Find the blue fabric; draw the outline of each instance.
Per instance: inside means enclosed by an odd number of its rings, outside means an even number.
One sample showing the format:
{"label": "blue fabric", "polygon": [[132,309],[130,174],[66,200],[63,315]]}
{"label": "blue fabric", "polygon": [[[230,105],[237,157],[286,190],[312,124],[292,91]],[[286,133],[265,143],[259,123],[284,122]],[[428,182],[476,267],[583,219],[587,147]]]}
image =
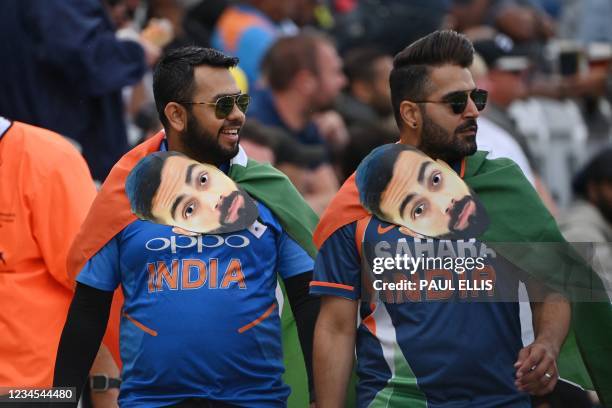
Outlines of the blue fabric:
{"label": "blue fabric", "polygon": [[276,109],[271,91],[267,89],[257,89],[251,93],[252,101],[248,113],[249,118],[257,120],[264,125],[278,127],[284,130],[295,137],[299,141],[304,144],[311,145],[324,145],[325,143],[316,126],[313,122],[309,122],[304,129],[297,131],[292,130],[283,122]]}
{"label": "blue fabric", "polygon": [[[383,293],[377,301],[365,295],[367,279],[364,274],[356,247],[356,224],[352,223],[335,232],[323,243],[316,260],[311,294],[337,296],[361,301],[359,311],[361,319],[356,338],[358,384],[357,397],[359,407],[367,407],[389,383],[393,373],[384,356],[389,356],[393,345],[397,345],[411,371],[396,372],[394,378],[396,390],[392,392],[408,395],[424,394],[428,407],[441,408],[470,407],[530,407],[529,396],[517,391],[514,385],[515,371],[513,365],[522,346],[518,302],[468,301],[458,289],[448,294],[448,299],[431,301],[431,291],[417,291],[418,299],[390,303]],[[430,257],[442,256],[443,246],[440,240],[417,241],[388,224],[373,217],[365,230],[363,252],[365,261],[372,265],[372,259],[387,252],[394,256],[402,244],[402,251],[408,250],[411,256],[419,257],[419,251]],[[496,271],[495,286],[517,293],[518,281],[515,276],[505,276],[506,261],[488,254],[485,263]],[[375,334],[370,330],[363,320],[369,317],[375,321]],[[417,386],[402,382],[402,378],[416,378]],[[457,241],[446,241],[446,245],[452,245],[455,252],[459,252]],[[475,241],[476,255],[486,250]],[[396,359],[395,370],[402,370]],[[419,270],[419,278],[424,279],[424,272]],[[355,288],[352,291],[338,285]],[[382,351],[387,347],[387,355]]]}
{"label": "blue fabric", "polygon": [[[263,13],[255,8],[247,5],[236,5],[231,7],[239,10],[245,15],[249,15],[258,17],[261,24],[257,25],[245,26],[240,27],[240,32],[236,46],[232,48],[223,41],[219,26],[215,27],[211,39],[211,43],[213,47],[231,55],[238,57],[240,61],[239,66],[246,74],[250,87],[254,87],[260,76],[260,64],[265,54],[277,39],[279,32],[273,21]],[[237,25],[242,22],[236,22]]]}
{"label": "blue fabric", "polygon": [[[227,234],[188,237],[174,234],[171,227],[140,220],[134,221],[97,253],[86,265],[77,278],[79,282],[104,290],[112,290],[121,284],[125,296],[124,313],[130,317],[122,317],[120,343],[123,366],[120,405],[124,407],[140,406],[157,407],[173,404],[190,397],[207,398],[246,407],[285,407],[290,390],[281,379],[283,371],[280,319],[277,306],[257,325],[241,332],[239,330],[260,318],[276,301],[277,272],[284,279],[312,270],[314,261],[284,231],[268,208],[258,202],[263,233],[251,229]],[[157,333],[155,337],[140,328],[134,322],[141,324]]]}
{"label": "blue fabric", "polygon": [[2,64],[0,110],[5,117],[50,129],[79,142],[94,177],[99,180],[103,180],[113,165],[128,148],[121,92],[122,87],[138,82],[146,68],[143,49],[135,42],[117,40],[111,23],[100,0],[2,0],[0,4],[0,57]]}

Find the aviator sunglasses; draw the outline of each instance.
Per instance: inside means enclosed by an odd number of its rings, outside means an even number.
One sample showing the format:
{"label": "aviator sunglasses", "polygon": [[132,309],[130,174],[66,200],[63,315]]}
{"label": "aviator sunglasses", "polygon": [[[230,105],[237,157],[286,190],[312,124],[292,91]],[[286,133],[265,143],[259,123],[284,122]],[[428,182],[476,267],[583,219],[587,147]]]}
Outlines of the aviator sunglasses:
{"label": "aviator sunglasses", "polygon": [[250,96],[247,94],[240,94],[236,95],[229,95],[223,96],[217,99],[216,102],[181,102],[182,104],[201,105],[211,105],[215,106],[215,114],[218,119],[225,119],[232,111],[235,104],[245,114],[247,110],[250,102]]}
{"label": "aviator sunglasses", "polygon": [[466,109],[468,102],[468,94],[474,103],[478,111],[482,111],[486,106],[488,95],[488,91],[481,89],[475,89],[471,91],[460,91],[451,93],[447,95],[440,101],[412,101],[416,103],[441,103],[450,105],[451,108],[454,114],[462,114]]}

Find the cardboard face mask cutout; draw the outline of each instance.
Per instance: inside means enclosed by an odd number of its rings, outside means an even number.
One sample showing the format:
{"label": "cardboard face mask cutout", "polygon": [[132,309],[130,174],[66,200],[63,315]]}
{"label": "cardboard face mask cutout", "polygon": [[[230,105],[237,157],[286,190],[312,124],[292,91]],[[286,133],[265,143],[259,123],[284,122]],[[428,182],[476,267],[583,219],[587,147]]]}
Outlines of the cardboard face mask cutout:
{"label": "cardboard face mask cutout", "polygon": [[242,190],[226,175],[214,166],[195,161],[182,154],[175,152],[157,152],[143,158],[131,171],[126,181],[126,190],[133,213],[141,219],[175,227],[173,231],[180,234],[191,235],[211,233],[229,233],[247,228],[255,222],[259,214],[256,204],[248,194]]}
{"label": "cardboard face mask cutout", "polygon": [[357,170],[356,181],[362,205],[374,215],[385,221],[402,226],[401,231],[416,237],[446,239],[466,239],[479,237],[488,227],[489,219],[483,206],[475,195],[464,182],[445,162],[432,159],[414,147],[400,144],[391,144],[377,147],[362,161]]}

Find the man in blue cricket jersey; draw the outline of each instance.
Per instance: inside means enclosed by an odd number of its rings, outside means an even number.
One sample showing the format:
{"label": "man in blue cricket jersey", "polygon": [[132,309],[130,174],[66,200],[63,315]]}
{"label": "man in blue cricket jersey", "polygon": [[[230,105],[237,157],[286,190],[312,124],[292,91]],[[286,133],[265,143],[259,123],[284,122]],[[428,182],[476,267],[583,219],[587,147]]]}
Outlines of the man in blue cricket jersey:
{"label": "man in blue cricket jersey", "polygon": [[[281,278],[294,315],[308,373],[311,365],[312,334],[319,304],[307,294],[313,268],[312,251],[306,252],[305,239],[292,231],[288,218],[263,185],[276,177],[290,193],[293,187],[274,170],[250,161],[239,146],[239,135],[248,105],[248,96],[241,94],[228,69],[236,65],[238,60],[211,49],[185,47],[171,52],[160,61],[154,76],[154,92],[159,115],[166,131],[131,151],[114,167],[73,246],[72,255],[86,253],[92,248],[79,250],[80,241],[104,231],[117,231],[96,251],[85,257],[78,274],[76,291],[58,349],[54,384],[81,388],[106,326],[114,290],[120,285],[125,299],[121,314],[120,352],[123,364],[119,402],[122,407],[285,407],[291,390],[282,379],[284,370],[281,340],[281,306],[276,297],[277,277]],[[204,234],[195,236],[176,234],[170,226],[137,219],[131,212],[125,190],[125,180],[144,150],[148,152],[163,150],[180,152],[198,162],[214,165],[227,174],[255,198],[259,217],[247,228],[229,233]],[[304,219],[312,216],[296,193],[297,210]]]}
{"label": "man in blue cricket jersey", "polygon": [[[342,205],[347,201],[358,201],[359,173],[347,181],[332,204],[338,210],[325,213],[314,240],[320,246],[310,293],[322,296],[321,310],[316,326],[314,350],[315,380],[318,408],[343,406],[356,348],[358,381],[357,390],[357,407],[485,408],[490,407],[529,408],[530,396],[549,393],[557,382],[558,373],[555,361],[568,330],[571,312],[567,300],[556,293],[543,292],[533,305],[535,341],[523,348],[517,301],[486,301],[502,287],[512,294],[517,294],[519,276],[500,273],[506,267],[504,259],[478,240],[477,232],[462,240],[420,239],[404,232],[401,227],[368,214],[359,204]],[[476,154],[477,118],[484,105],[468,69],[473,59],[473,46],[466,37],[451,31],[437,31],[413,43],[395,57],[390,83],[395,116],[400,130],[400,143],[417,147],[433,159],[443,159],[459,176],[464,177],[467,156]],[[396,283],[395,267],[390,262],[381,275],[387,282],[371,282],[378,278],[367,271],[381,256],[385,264],[402,255],[426,261],[432,260],[480,258],[481,267],[458,271],[446,267],[420,268],[403,276],[420,285],[397,290],[382,283]],[[417,178],[401,189],[415,191],[415,206],[412,197],[405,203],[415,217],[410,221],[414,226],[427,205],[443,214],[449,207],[449,198],[439,191],[440,179],[431,178],[432,183],[419,190]],[[327,230],[321,227],[349,211],[355,215]],[[488,206],[487,211],[495,228],[502,230],[497,222],[501,217]],[[377,197],[385,200],[391,182]],[[408,177],[413,171],[406,168],[399,176]],[[500,179],[498,185],[506,187],[511,180]],[[528,184],[520,173],[516,183]],[[460,278],[470,284],[460,286]],[[480,286],[484,280],[493,285]],[[381,157],[368,157],[377,162]],[[390,170],[388,178],[396,177]]]}

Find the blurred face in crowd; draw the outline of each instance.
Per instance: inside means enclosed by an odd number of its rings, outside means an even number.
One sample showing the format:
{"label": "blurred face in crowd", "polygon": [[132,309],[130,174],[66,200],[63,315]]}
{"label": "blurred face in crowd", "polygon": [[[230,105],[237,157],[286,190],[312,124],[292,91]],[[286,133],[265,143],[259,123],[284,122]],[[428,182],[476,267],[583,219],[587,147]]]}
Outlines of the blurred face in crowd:
{"label": "blurred face in crowd", "polygon": [[[201,162],[219,164],[228,161],[238,153],[239,133],[245,121],[245,114],[234,104],[233,108],[227,117],[219,118],[216,114],[216,106],[203,104],[184,104],[187,111],[187,122],[185,128],[179,136],[185,153]],[[241,93],[228,69],[203,65],[194,68],[194,91],[190,102],[201,102],[214,103],[224,96],[235,96]]]}
{"label": "blurred face in crowd", "polygon": [[602,181],[589,183],[588,188],[588,198],[601,212],[605,219],[612,225],[612,180],[604,180]]}
{"label": "blurred face in crowd", "polygon": [[319,0],[293,0],[295,3],[295,7],[293,13],[290,17],[293,22],[300,27],[303,27],[309,25],[314,25],[315,17],[314,15],[315,9],[319,4]]}
{"label": "blurred face in crowd", "polygon": [[380,208],[386,220],[406,227],[413,231],[428,237],[443,237],[455,239],[476,237],[485,230],[487,222],[484,210],[476,201],[467,186],[456,173],[443,162],[433,160],[420,152],[409,150],[400,153],[394,165],[392,178],[388,183],[380,199]]}
{"label": "blurred face in crowd", "polygon": [[275,22],[280,22],[289,18],[294,14],[295,14],[297,5],[295,0],[251,0],[251,4],[252,4],[259,9],[265,13],[269,18]]}
{"label": "blurred face in crowd", "polygon": [[374,63],[374,77],[371,86],[372,88],[371,105],[380,116],[387,116],[391,114],[393,110],[391,102],[391,93],[389,83],[389,77],[390,73],[393,68],[393,59],[389,56],[385,56],[378,59]]}
{"label": "blurred face in crowd", "polygon": [[526,71],[514,71],[492,70],[488,73],[488,78],[490,97],[490,101],[505,108],[510,105],[514,101],[525,97],[527,93],[526,83],[525,81]]}
{"label": "blurred face in crowd", "polygon": [[448,162],[453,162],[475,153],[477,149],[476,139],[478,111],[473,100],[468,96],[466,108],[462,113],[454,113],[449,103],[439,103],[459,92],[471,92],[476,86],[469,70],[456,65],[445,65],[430,69],[429,83],[426,87],[429,91],[424,100],[435,102],[419,104],[422,122],[419,141],[417,147],[428,155],[434,158],[440,158]]}
{"label": "blurred face in crowd", "polygon": [[473,27],[480,26],[484,20],[487,12],[491,6],[491,0],[462,0],[458,1],[456,0],[452,2],[450,9],[452,28],[460,32]]}
{"label": "blurred face in crowd", "polygon": [[312,102],[313,110],[320,111],[330,109],[333,105],[334,101],[342,89],[346,84],[346,78],[342,70],[342,61],[333,45],[324,40],[317,43],[317,79],[318,85],[312,97]]}
{"label": "blurred face in crowd", "polygon": [[183,230],[201,233],[218,232],[231,232],[247,228],[257,219],[258,212],[255,204],[249,196],[243,191],[227,176],[214,166],[197,162],[181,155],[167,157],[162,168],[160,184],[153,198],[151,211],[156,220],[164,224],[182,228]]}

